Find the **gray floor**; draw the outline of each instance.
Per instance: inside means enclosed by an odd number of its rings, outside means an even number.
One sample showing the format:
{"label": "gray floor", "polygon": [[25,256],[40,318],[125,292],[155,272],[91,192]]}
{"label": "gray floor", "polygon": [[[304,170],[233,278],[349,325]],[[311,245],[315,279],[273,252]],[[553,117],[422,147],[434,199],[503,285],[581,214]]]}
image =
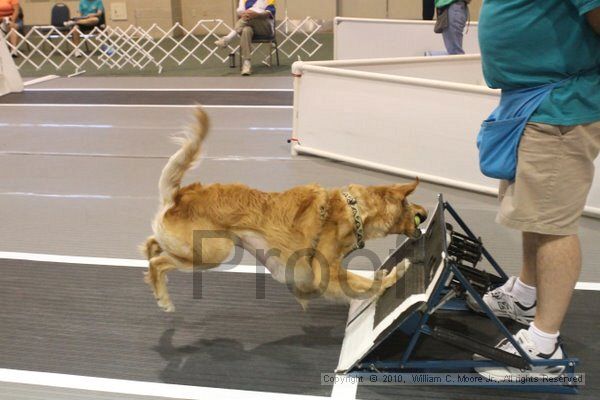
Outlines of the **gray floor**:
{"label": "gray floor", "polygon": [[[2,296],[0,335],[1,368],[38,371],[126,380],[281,393],[328,396],[332,387],[319,385],[320,372],[332,372],[336,366],[343,338],[347,309],[341,305],[333,305],[321,299],[312,303],[304,313],[284,286],[252,274],[214,272],[202,274],[202,297],[192,295],[199,284],[188,274],[172,274],[169,284],[177,312],[167,315],[157,308],[149,290],[142,282],[141,269],[117,267],[65,265],[24,261],[0,260]],[[574,299],[575,310],[568,317],[563,333],[566,349],[581,358],[580,371],[587,373],[587,385],[582,390],[582,398],[597,398],[600,389],[594,380],[600,351],[596,341],[596,322],[600,315],[592,306],[598,299],[597,292],[578,291]],[[446,394],[464,399],[500,400],[506,393],[472,388],[406,387],[385,388],[365,386],[359,388],[359,399],[393,398],[399,394],[420,398],[442,398]],[[21,399],[41,389],[17,384],[12,399]],[[70,391],[53,389],[42,398],[69,399]],[[462,326],[461,332],[473,334],[478,328]],[[418,347],[417,353],[426,352],[430,344]],[[13,390],[0,382],[0,400],[3,390]],[[468,322],[483,319],[470,313]],[[393,347],[387,353],[391,356],[400,349]],[[524,393],[514,397],[538,398]]]}
{"label": "gray floor", "polygon": [[163,88],[188,89],[233,88],[237,89],[244,88],[259,88],[263,89],[267,88],[292,89],[293,80],[288,77],[268,76],[270,77],[253,77],[238,78],[190,77],[129,77],[125,78],[105,77],[82,77],[54,79],[31,86],[30,89],[80,89],[84,88],[121,89],[165,89]]}
{"label": "gray floor", "polygon": [[95,391],[85,391],[73,389],[69,389],[23,384],[0,384],[0,400],[40,400],[38,399],[51,400],[57,399],[64,400],[165,400],[165,397],[155,397],[119,394],[110,393]]}
{"label": "gray floor", "polygon": [[216,105],[226,105],[233,104],[241,106],[291,106],[293,102],[293,93],[289,91],[249,91],[245,90],[233,91],[211,90],[184,91],[168,90],[140,91],[88,90],[39,91],[33,90],[27,90],[20,93],[11,93],[0,98],[0,103],[7,104],[85,104],[152,105],[163,105],[167,99],[170,105],[187,105],[191,104]]}
{"label": "gray floor", "polygon": [[[96,266],[55,265],[22,261],[0,261],[3,273],[0,282],[3,288],[0,335],[0,350],[3,368],[40,371],[138,381],[156,381],[165,383],[296,394],[329,395],[332,387],[318,385],[321,371],[332,371],[336,366],[343,337],[346,315],[344,306],[328,304],[324,299],[313,302],[307,312],[303,312],[286,287],[270,279],[259,283],[261,296],[257,296],[257,282],[255,274],[225,273],[204,273],[200,284],[189,274],[173,274],[170,278],[171,295],[177,311],[170,315],[159,310],[148,287],[142,282],[142,270],[135,268]],[[199,285],[203,287],[201,299],[194,295]]]}
{"label": "gray floor", "polygon": [[[0,206],[3,226],[0,232],[0,251],[125,258],[139,258],[136,247],[150,232],[150,221],[157,206],[157,179],[166,160],[176,148],[168,138],[190,119],[191,108],[157,108],[0,106]],[[291,135],[292,109],[230,109],[214,108],[208,110],[214,124],[202,163],[186,176],[186,182],[200,179],[204,182],[242,182],[264,190],[281,190],[313,181],[326,186],[340,186],[349,183],[376,184],[408,181],[404,179],[312,157],[290,157],[286,139]],[[516,272],[520,262],[519,236],[493,223],[497,202],[493,198],[430,184],[422,183],[412,200],[428,207],[435,206],[437,193],[442,192],[480,236],[507,272]],[[291,78],[220,79],[136,78],[76,78],[54,80],[32,87],[50,89],[113,88],[247,88],[252,87],[291,88]],[[600,273],[596,267],[600,249],[600,220],[583,218],[581,232],[585,264],[580,281],[600,282]],[[381,260],[394,248],[398,238],[390,237],[367,244]],[[138,280],[132,281],[136,295],[133,301],[148,302],[143,284]],[[192,343],[202,336],[197,323],[189,328],[188,337],[181,343]],[[345,317],[344,308],[334,307],[332,317],[337,330]],[[365,399],[390,395],[388,391],[368,390],[358,394]],[[320,388],[309,388],[305,382],[298,385],[302,393],[324,394]],[[364,259],[354,259],[349,266],[354,268],[370,268]],[[167,332],[170,323],[164,316],[157,316],[156,322]],[[159,337],[150,335],[145,343],[150,347],[159,342]],[[275,334],[269,341],[275,342],[295,333],[289,332],[284,335]],[[174,278],[174,285],[186,285],[186,276]],[[320,364],[328,368],[336,362],[328,355],[326,363]],[[338,342],[329,344],[332,355],[337,350]],[[255,260],[246,256],[242,262],[250,265]],[[157,381],[165,381],[165,374],[153,377]],[[299,321],[312,317],[297,313]],[[302,334],[300,321],[295,334]],[[456,398],[456,392],[449,391],[449,398]],[[202,312],[190,306],[190,313]],[[341,344],[339,331],[334,337]],[[595,376],[598,371],[584,371]],[[439,391],[434,397],[445,397]],[[163,104],[171,104],[167,96]],[[33,363],[28,369],[37,369]],[[51,271],[56,267],[44,266]],[[150,364],[158,362],[152,357]]]}

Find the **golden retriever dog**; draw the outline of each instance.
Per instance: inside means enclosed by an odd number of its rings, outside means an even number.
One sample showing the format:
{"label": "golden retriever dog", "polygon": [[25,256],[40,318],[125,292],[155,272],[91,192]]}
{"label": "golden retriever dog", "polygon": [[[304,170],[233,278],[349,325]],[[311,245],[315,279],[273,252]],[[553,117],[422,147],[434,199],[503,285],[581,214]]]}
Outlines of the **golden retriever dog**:
{"label": "golden retriever dog", "polygon": [[[152,289],[159,306],[166,311],[174,310],[167,288],[166,273],[175,269],[191,271],[193,267],[205,270],[216,267],[228,258],[234,246],[238,245],[251,252],[270,272],[274,279],[289,286],[293,294],[304,308],[312,297],[322,295],[329,299],[347,301],[356,298],[367,298],[380,295],[398,280],[396,267],[389,272],[380,271],[371,279],[352,273],[341,266],[342,260],[348,253],[364,245],[364,240],[383,237],[390,234],[403,234],[413,238],[420,235],[418,224],[426,219],[427,213],[423,207],[408,202],[407,197],[417,188],[418,180],[411,184],[378,186],[349,185],[345,188],[327,189],[315,184],[299,186],[283,192],[263,192],[241,184],[208,184],[194,183],[184,187],[179,187],[184,174],[198,158],[202,143],[208,131],[209,121],[205,112],[199,107],[196,112],[196,121],[181,140],[181,147],[168,161],[162,172],[159,182],[160,208],[153,222],[153,234],[141,247],[150,264],[144,278]],[[213,232],[213,237],[203,236],[200,245],[194,247],[194,233]]]}

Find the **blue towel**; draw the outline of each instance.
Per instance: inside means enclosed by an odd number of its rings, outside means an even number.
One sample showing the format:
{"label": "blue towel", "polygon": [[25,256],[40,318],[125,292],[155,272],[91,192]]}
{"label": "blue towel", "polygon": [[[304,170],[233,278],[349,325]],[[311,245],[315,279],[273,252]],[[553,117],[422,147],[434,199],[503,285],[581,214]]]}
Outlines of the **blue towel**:
{"label": "blue towel", "polygon": [[480,168],[483,174],[489,177],[513,181],[516,174],[518,146],[526,125],[531,116],[551,91],[560,84],[567,80],[530,88],[510,90],[503,90],[501,95],[500,104],[482,124],[477,139],[477,144],[479,151]]}

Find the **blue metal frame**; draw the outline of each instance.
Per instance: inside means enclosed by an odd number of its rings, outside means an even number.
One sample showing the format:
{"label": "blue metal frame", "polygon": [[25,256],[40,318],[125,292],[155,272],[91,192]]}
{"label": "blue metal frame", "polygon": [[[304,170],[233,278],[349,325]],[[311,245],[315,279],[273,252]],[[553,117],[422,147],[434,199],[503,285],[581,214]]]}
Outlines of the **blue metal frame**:
{"label": "blue metal frame", "polygon": [[[461,271],[457,263],[451,259],[446,257],[441,275],[433,292],[428,300],[415,330],[412,334],[400,361],[363,360],[352,372],[376,371],[395,372],[439,370],[452,370],[458,372],[464,372],[473,368],[481,367],[504,366],[501,362],[491,360],[410,360],[421,335],[431,335],[433,330],[428,324],[429,319],[449,288],[446,284],[451,276],[457,279],[466,291],[475,299],[479,306],[507,340],[512,344],[522,358],[526,360],[530,367],[543,366],[565,366],[565,374],[570,375],[575,373],[575,367],[578,362],[577,358],[567,358],[560,360],[532,360],[526,352],[506,327],[486,304]],[[578,392],[577,386],[543,385],[509,385],[503,384],[496,387],[537,392],[566,393],[573,394]],[[475,240],[479,240],[448,202],[444,202],[443,206],[458,224],[467,236]],[[482,254],[505,282],[508,277],[486,249],[482,246]]]}

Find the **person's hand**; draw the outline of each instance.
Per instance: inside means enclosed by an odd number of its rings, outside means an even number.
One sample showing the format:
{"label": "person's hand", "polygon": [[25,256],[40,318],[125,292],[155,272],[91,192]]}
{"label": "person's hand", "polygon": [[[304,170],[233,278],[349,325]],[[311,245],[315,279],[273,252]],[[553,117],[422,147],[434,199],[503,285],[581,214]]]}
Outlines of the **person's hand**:
{"label": "person's hand", "polygon": [[247,9],[244,14],[246,22],[247,21],[256,18],[258,15],[258,13],[251,9]]}

